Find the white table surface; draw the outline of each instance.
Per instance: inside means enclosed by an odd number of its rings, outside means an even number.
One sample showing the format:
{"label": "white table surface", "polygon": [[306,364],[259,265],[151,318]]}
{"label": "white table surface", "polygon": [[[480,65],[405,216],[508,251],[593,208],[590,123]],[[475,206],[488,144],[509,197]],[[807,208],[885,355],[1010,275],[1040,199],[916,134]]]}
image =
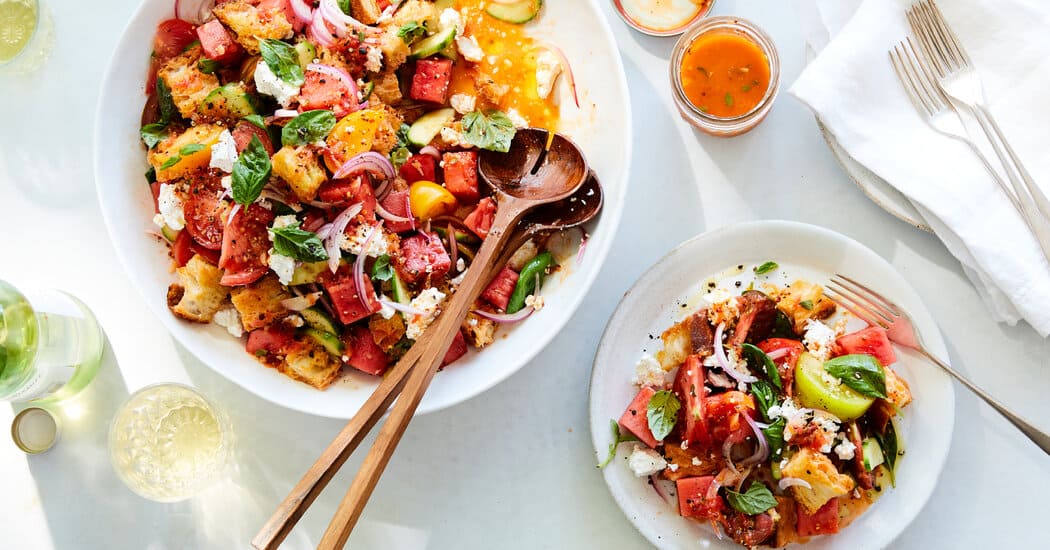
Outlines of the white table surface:
{"label": "white table surface", "polygon": [[[643,37],[620,23],[607,0],[602,0],[624,57],[632,98],[636,151],[626,212],[608,263],[571,323],[534,361],[496,388],[457,407],[414,420],[351,540],[350,548],[438,549],[453,548],[648,548],[612,501],[596,468],[587,420],[587,390],[593,354],[608,315],[634,279],[675,244],[705,230],[753,219],[780,218],[820,224],[855,238],[889,260],[920,293],[944,332],[954,365],[1026,415],[1049,428],[1050,344],[1025,325],[1010,328],[993,323],[955,260],[937,240],[893,218],[868,201],[840,170],[805,107],[783,92],[767,120],[752,133],[726,141],[698,134],[676,116],[668,89],[666,62],[674,40]],[[7,437],[0,438],[0,548],[85,548],[126,549],[243,548],[274,507],[341,426],[341,422],[288,411],[264,401],[214,373],[174,342],[131,288],[110,247],[94,193],[91,159],[93,121],[101,72],[136,1],[85,2],[52,0],[57,40],[53,56],[44,68],[27,77],[0,79],[0,278],[67,289],[93,307],[108,336],[109,348],[98,380],[63,412],[64,430],[59,446],[43,456],[25,457]],[[1046,548],[1046,495],[1050,493],[1050,461],[989,408],[958,386],[952,449],[939,484],[927,507],[893,546],[903,548]],[[230,481],[186,502],[166,505],[143,500],[124,488],[111,469],[105,447],[107,422],[130,391],[160,381],[187,381],[224,403],[237,433],[237,470]],[[790,2],[719,0],[714,12],[749,17],[771,33],[779,48],[786,88],[802,70],[803,45]],[[300,523],[285,547],[306,548],[317,542],[359,459],[354,457]],[[5,429],[17,408],[0,404],[0,423]],[[142,98],[128,98],[129,108],[138,109]]]}

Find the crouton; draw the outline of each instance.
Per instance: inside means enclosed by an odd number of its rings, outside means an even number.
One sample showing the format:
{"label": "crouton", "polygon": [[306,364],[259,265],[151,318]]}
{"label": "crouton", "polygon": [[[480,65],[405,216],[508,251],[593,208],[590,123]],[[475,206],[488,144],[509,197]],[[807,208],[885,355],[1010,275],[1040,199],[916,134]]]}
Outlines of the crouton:
{"label": "crouton", "polygon": [[826,503],[833,498],[847,494],[854,488],[855,483],[850,476],[839,473],[832,462],[827,456],[807,448],[803,448],[789,460],[787,464],[781,469],[783,476],[802,479],[809,483],[812,488],[806,488],[802,486],[794,486],[790,488],[796,500],[811,514],[815,513]]}
{"label": "crouton", "polygon": [[147,159],[151,166],[155,169],[157,180],[161,182],[167,182],[181,177],[190,176],[199,169],[206,169],[211,159],[211,146],[218,142],[225,127],[213,124],[200,124],[189,128],[180,133],[173,133],[159,143],[148,152]]}
{"label": "crouton", "polygon": [[307,383],[318,389],[326,389],[338,376],[342,365],[340,361],[330,354],[320,345],[306,338],[286,354],[284,361],[277,366],[278,370],[290,378]]}
{"label": "crouton", "polygon": [[379,37],[379,42],[378,46],[383,55],[384,63],[386,67],[393,68],[400,67],[405,64],[411,52],[410,48],[398,34],[399,27],[391,25]]}
{"label": "crouton", "polygon": [[482,348],[490,344],[494,341],[494,336],[496,327],[494,322],[471,312],[467,316],[462,326],[464,334],[468,342],[476,348]]}
{"label": "crouton", "polygon": [[689,355],[698,354],[705,357],[710,355],[713,351],[713,331],[710,324],[707,320],[708,310],[705,309],[683,320],[664,331],[661,336],[663,347],[656,355],[657,360],[665,371],[670,371],[683,363]]}
{"label": "crouton", "polygon": [[404,98],[400,86],[400,82],[396,74],[390,71],[377,74],[373,79],[374,88],[372,94],[372,98],[378,98],[383,104],[393,105],[398,103]]}
{"label": "crouton", "polygon": [[438,30],[438,10],[433,2],[418,0],[407,0],[401,4],[397,11],[393,14],[392,21],[394,27],[399,29],[404,25],[413,21],[426,26],[431,32]]}
{"label": "crouton", "polygon": [[831,316],[836,310],[835,304],[829,299],[823,296],[823,288],[819,285],[799,280],[794,282],[787,288],[780,292],[777,298],[777,308],[787,315],[793,324],[794,331],[799,334],[804,334],[807,321],[811,319],[822,320]]}
{"label": "crouton", "polygon": [[884,367],[885,377],[885,382],[888,399],[898,408],[902,409],[912,402],[912,395],[909,387],[906,381],[901,377],[890,367]]}
{"label": "crouton", "polygon": [[797,519],[796,506],[794,499],[782,496],[776,497],[778,503],[775,509],[779,517],[776,523],[776,530],[774,547],[779,548],[785,547],[789,544],[799,542],[799,537],[796,530]]}
{"label": "crouton", "polygon": [[219,87],[220,83],[216,76],[203,73],[198,67],[198,62],[202,55],[202,50],[200,46],[194,46],[178,56],[170,60],[159,69],[157,74],[170,90],[172,99],[180,114],[185,118],[192,118],[197,115],[198,107],[211,91]]}
{"label": "crouton", "polygon": [[384,155],[389,155],[390,151],[397,145],[398,138],[397,133],[403,120],[400,114],[392,108],[384,105],[379,110],[382,115],[376,128],[372,149]]}
{"label": "crouton", "polygon": [[321,165],[320,161],[312,146],[306,145],[298,147],[284,146],[272,157],[272,172],[285,181],[300,201],[309,201],[314,199],[320,186],[327,181],[327,174]]}
{"label": "crouton", "polygon": [[350,15],[356,19],[367,25],[374,25],[382,15],[382,11],[379,7],[377,0],[350,0]]}
{"label": "crouton", "polygon": [[388,352],[396,345],[400,342],[406,331],[406,326],[403,317],[399,314],[394,314],[390,319],[386,319],[379,315],[374,315],[370,317],[368,325],[374,341],[384,352]]}
{"label": "crouton", "polygon": [[235,288],[231,293],[231,300],[240,315],[244,330],[250,331],[267,326],[287,314],[287,310],[279,301],[292,297],[283,288],[275,274],[269,272],[267,275],[250,285]]}
{"label": "crouton", "polygon": [[666,444],[662,449],[664,456],[668,463],[678,465],[674,470],[668,468],[663,471],[663,477],[673,481],[683,477],[690,477],[712,475],[721,471],[725,464],[725,460],[719,452],[712,449],[700,450],[693,447],[683,448],[677,444]]}
{"label": "crouton", "polygon": [[229,292],[228,288],[221,285],[222,271],[198,255],[194,255],[185,266],[176,270],[178,282],[169,286],[167,297],[168,307],[176,317],[189,321],[201,323],[210,323],[215,314],[223,305]]}
{"label": "crouton", "polygon": [[244,0],[237,0],[230,2],[226,2],[214,8],[213,12],[219,20],[235,33],[237,42],[249,52],[254,55],[260,53],[259,44],[259,39],[285,39],[293,36],[293,27],[280,7],[261,9]]}

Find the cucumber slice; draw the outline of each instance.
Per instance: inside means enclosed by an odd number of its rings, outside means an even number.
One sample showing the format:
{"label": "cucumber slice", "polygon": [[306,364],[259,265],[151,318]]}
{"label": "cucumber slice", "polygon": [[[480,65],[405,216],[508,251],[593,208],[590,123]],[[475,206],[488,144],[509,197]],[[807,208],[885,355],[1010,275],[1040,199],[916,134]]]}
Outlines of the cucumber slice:
{"label": "cucumber slice", "polygon": [[232,118],[237,119],[252,115],[257,113],[254,100],[247,92],[243,84],[239,82],[233,82],[217,88],[209,93],[199,105],[197,110],[199,114],[217,118]]}
{"label": "cucumber slice", "polygon": [[519,24],[523,24],[529,22],[537,16],[542,6],[542,0],[519,0],[518,2],[507,4],[489,3],[486,9],[486,13],[498,19],[512,23]]}
{"label": "cucumber slice", "polygon": [[413,46],[410,57],[418,59],[427,57],[441,52],[447,48],[453,43],[456,33],[455,27],[449,27],[421,40]]}
{"label": "cucumber slice", "polygon": [[298,61],[301,67],[305,70],[307,65],[312,63],[316,56],[316,49],[310,42],[303,40],[305,41],[298,42],[294,47],[298,57]]}
{"label": "cucumber slice", "polygon": [[361,90],[362,98],[361,103],[368,101],[374,91],[375,83],[369,80]]}
{"label": "cucumber slice", "polygon": [[331,354],[337,357],[341,357],[345,349],[344,345],[335,334],[308,327],[305,331],[306,336],[310,338],[325,348]]}
{"label": "cucumber slice", "polygon": [[884,456],[880,445],[876,439],[868,437],[862,443],[862,454],[864,466],[867,471],[873,470],[884,462]]}
{"label": "cucumber slice", "polygon": [[321,262],[303,263],[296,266],[292,276],[291,285],[299,285],[317,282],[319,277],[328,267],[326,260]]}
{"label": "cucumber slice", "polygon": [[423,147],[427,145],[437,136],[441,129],[454,120],[456,114],[454,109],[450,108],[443,108],[423,115],[412,124],[408,132],[408,139],[410,143],[418,147]]}
{"label": "cucumber slice", "polygon": [[392,290],[392,296],[396,302],[403,304],[407,304],[411,302],[408,289],[400,278],[396,271],[395,271],[391,280]]}
{"label": "cucumber slice", "polygon": [[165,225],[161,228],[161,232],[164,237],[170,242],[174,242],[177,237],[179,232]]}
{"label": "cucumber slice", "polygon": [[316,307],[311,307],[300,312],[305,322],[311,327],[317,330],[334,334],[339,333],[334,320],[322,310]]}

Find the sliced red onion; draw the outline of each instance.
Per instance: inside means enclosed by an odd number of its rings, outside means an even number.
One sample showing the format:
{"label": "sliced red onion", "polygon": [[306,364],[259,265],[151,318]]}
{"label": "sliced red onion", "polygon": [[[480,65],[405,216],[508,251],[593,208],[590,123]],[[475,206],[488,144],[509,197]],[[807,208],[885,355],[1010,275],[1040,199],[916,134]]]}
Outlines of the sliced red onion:
{"label": "sliced red onion", "polygon": [[383,200],[388,195],[392,188],[392,179],[384,179],[377,189],[375,188],[374,192],[377,202]]}
{"label": "sliced red onion", "polygon": [[215,4],[215,0],[175,0],[174,9],[176,18],[197,25],[201,24],[212,18],[211,11]]}
{"label": "sliced red onion", "polygon": [[328,267],[333,274],[337,271],[341,254],[340,251],[340,243],[346,228],[349,223],[362,209],[362,203],[355,203],[338,215],[331,225],[331,228],[324,243],[326,252],[329,256],[328,261]]}
{"label": "sliced red onion", "polygon": [[370,284],[366,279],[364,273],[364,266],[365,260],[368,256],[368,251],[371,243],[377,233],[379,232],[383,222],[381,221],[372,227],[362,247],[362,251],[356,257],[353,268],[353,273],[355,285],[359,298],[366,310],[368,309],[370,305],[367,300],[366,288],[365,284]]}
{"label": "sliced red onion", "polygon": [[373,151],[369,151],[356,155],[342,165],[333,175],[333,179],[340,179],[358,171],[365,171],[384,178],[393,179],[395,176],[394,168],[390,160],[383,155]]}
{"label": "sliced red onion", "polygon": [[672,504],[673,500],[668,498],[668,496],[660,487],[661,483],[660,479],[653,475],[648,476],[649,483],[654,489],[660,498],[664,501]]}
{"label": "sliced red onion", "polygon": [[704,496],[704,500],[712,500],[718,498],[718,492],[721,486],[721,481],[717,477],[712,480]]}
{"label": "sliced red onion", "polygon": [[785,357],[790,353],[790,348],[785,347],[774,350],[766,354],[771,360],[777,360]]}
{"label": "sliced red onion", "polygon": [[571,91],[577,108],[581,106],[580,105],[574,74],[572,68],[565,53],[557,46],[547,43],[541,43],[541,45],[553,53],[558,58],[560,63],[563,67]]}
{"label": "sliced red onion", "polygon": [[576,259],[576,264],[578,265],[581,263],[589,237],[589,235],[586,231],[581,228],[580,230],[582,233],[581,240],[580,242]]}
{"label": "sliced red onion", "polygon": [[307,65],[306,70],[323,74],[339,80],[347,89],[351,97],[357,97],[359,92],[357,84],[348,72],[343,69],[329,65],[317,63],[311,63]]}
{"label": "sliced red onion", "polygon": [[308,29],[309,38],[313,41],[323,46],[328,47],[334,46],[336,38],[328,28],[326,23],[324,17],[318,17],[316,12]]}
{"label": "sliced red onion", "polygon": [[501,314],[480,310],[476,310],[472,311],[479,316],[493,321],[499,323],[514,323],[519,322],[527,318],[534,312],[534,308],[532,306],[528,306],[513,314]]}
{"label": "sliced red onion", "polygon": [[754,419],[750,415],[745,413],[744,417],[754,433],[757,441],[757,447],[754,453],[749,457],[740,462],[742,466],[748,466],[764,462],[769,456],[769,447],[765,435]]}
{"label": "sliced red onion", "polygon": [[435,146],[427,145],[420,149],[420,154],[429,155],[436,159],[441,160],[441,153]]}
{"label": "sliced red onion", "polygon": [[728,440],[723,443],[722,449],[722,453],[727,462],[727,467],[735,476],[739,476],[739,472],[736,467],[733,461],[732,456],[732,452],[734,444],[732,441]]}
{"label": "sliced red onion", "polygon": [[237,214],[241,208],[241,204],[235,202],[234,205],[230,211],[228,217],[226,224],[229,225]]}
{"label": "sliced red onion", "polygon": [[323,293],[319,292],[312,293],[285,299],[280,301],[280,304],[287,309],[293,311],[302,311],[316,304]]}
{"label": "sliced red onion", "polygon": [[332,223],[328,223],[323,225],[314,232],[321,240],[325,240],[330,235],[332,227]]}
{"label": "sliced red onion", "polygon": [[405,197],[406,213],[407,213],[411,226],[411,230],[417,230],[417,225],[415,219],[415,217],[412,213],[411,207],[410,194],[406,192]]}
{"label": "sliced red onion", "polygon": [[714,354],[717,361],[722,370],[739,382],[744,383],[751,383],[758,380],[756,377],[748,373],[741,372],[731,367],[726,356],[722,339],[725,323],[720,323],[717,327],[714,336]]}
{"label": "sliced red onion", "polygon": [[805,480],[800,478],[790,477],[783,477],[778,483],[779,489],[783,491],[790,487],[795,486],[799,486],[803,487],[807,489],[812,489],[812,486]]}
{"label": "sliced red onion", "polygon": [[351,27],[357,31],[365,31],[370,30],[366,25],[354,18],[344,13],[335,0],[321,0],[319,10],[324,18],[336,28],[342,28],[345,34],[347,27]]}
{"label": "sliced red onion", "polygon": [[299,116],[299,111],[292,109],[278,109],[274,111],[272,118],[276,119],[285,118],[293,118]]}
{"label": "sliced red onion", "polygon": [[295,17],[301,24],[306,25],[310,24],[313,21],[314,13],[310,5],[304,0],[290,0],[290,4]]}
{"label": "sliced red onion", "polygon": [[383,298],[379,298],[380,303],[397,311],[411,315],[427,315],[427,312],[417,308],[412,307],[408,305],[393,301]]}
{"label": "sliced red onion", "polygon": [[458,256],[458,250],[454,227],[452,223],[449,223],[447,227],[447,237],[449,242],[450,252],[450,257],[451,265],[454,266],[457,264]]}
{"label": "sliced red onion", "polygon": [[376,209],[376,213],[382,218],[388,221],[397,222],[407,222],[411,220],[405,217],[398,216],[389,212],[379,204],[377,202]]}

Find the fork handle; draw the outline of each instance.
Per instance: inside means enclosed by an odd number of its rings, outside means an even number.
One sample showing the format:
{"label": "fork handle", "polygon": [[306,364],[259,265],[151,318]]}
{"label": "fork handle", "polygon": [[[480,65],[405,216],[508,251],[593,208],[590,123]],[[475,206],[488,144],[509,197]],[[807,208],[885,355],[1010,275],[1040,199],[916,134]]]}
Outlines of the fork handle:
{"label": "fork handle", "polygon": [[1050,436],[1019,415],[1015,413],[979,387],[936,357],[924,349],[916,349],[921,355],[938,366],[970,390],[1001,414],[1047,454],[1050,455]]}
{"label": "fork handle", "polygon": [[985,105],[976,105],[977,119],[990,139],[992,134],[1000,142],[1013,167],[1017,172],[1043,216],[1050,218],[1050,201],[1033,179],[1020,159],[1015,152],[996,121]]}

